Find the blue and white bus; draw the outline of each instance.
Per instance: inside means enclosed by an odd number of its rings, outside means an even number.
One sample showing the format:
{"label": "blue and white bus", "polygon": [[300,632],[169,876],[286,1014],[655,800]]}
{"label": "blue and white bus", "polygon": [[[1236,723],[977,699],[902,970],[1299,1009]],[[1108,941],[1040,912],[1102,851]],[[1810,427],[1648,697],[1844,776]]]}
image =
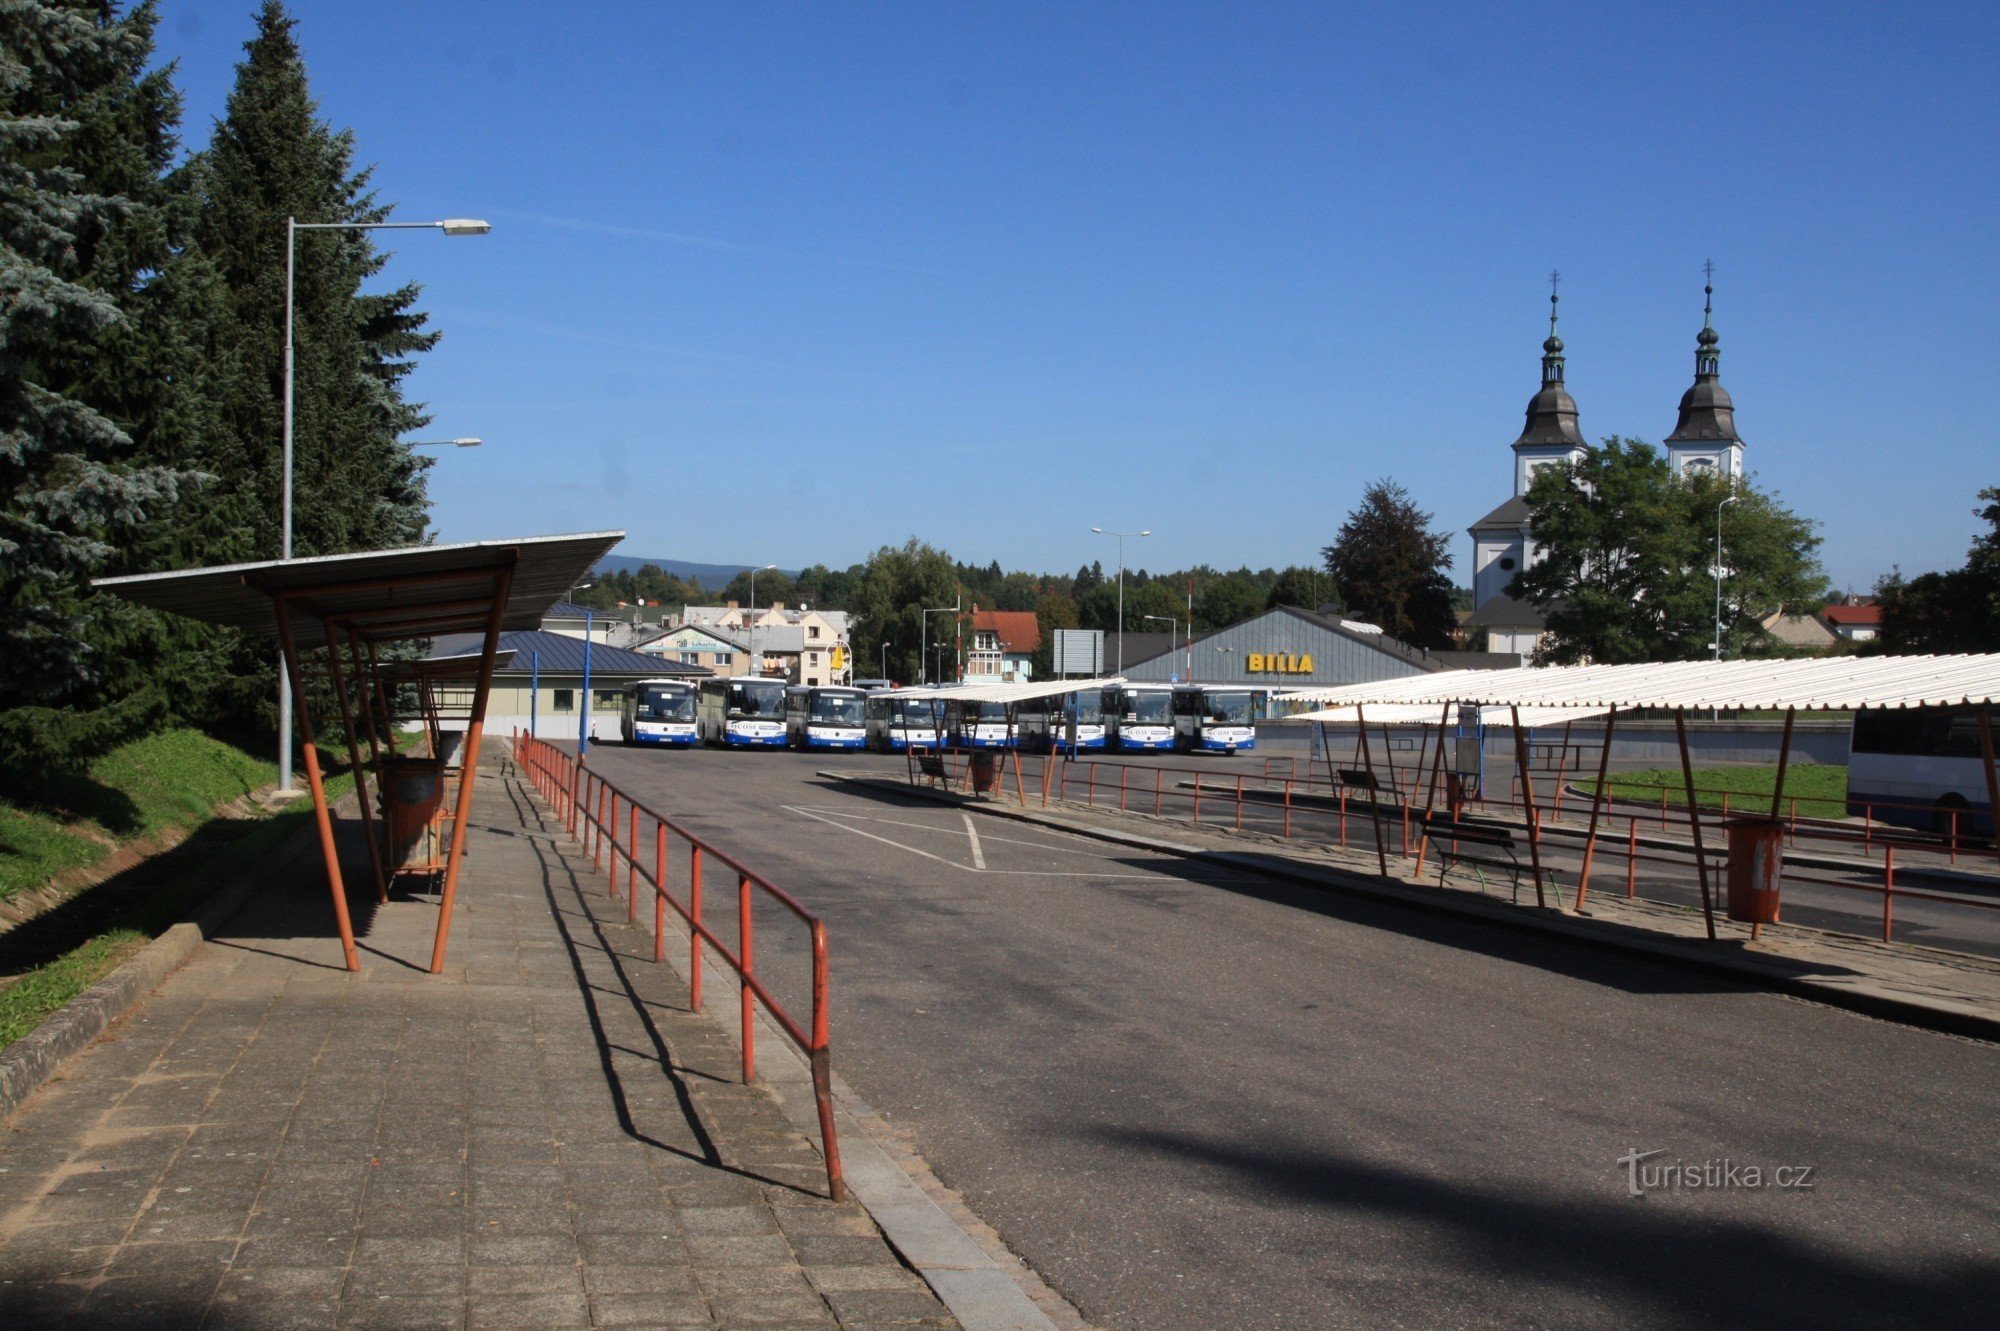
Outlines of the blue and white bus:
{"label": "blue and white bus", "polygon": [[696,683],[680,679],[653,679],[634,682],[624,690],[621,724],[622,736],[626,744],[659,744],[684,747],[695,745],[698,737],[696,717],[698,690]]}
{"label": "blue and white bus", "polygon": [[1172,701],[1175,747],[1178,751],[1235,753],[1255,748],[1252,690],[1241,686],[1211,685],[1181,685],[1173,690]]}
{"label": "blue and white bus", "polygon": [[[1991,837],[1995,827],[1982,750],[1978,708],[1865,709],[1855,713],[1848,773],[1848,814],[1952,836]],[[2000,743],[2000,708],[1989,710],[1990,727]]]}
{"label": "blue and white bus", "polygon": [[1125,683],[1107,690],[1106,704],[1110,718],[1112,747],[1125,751],[1171,749],[1175,741],[1172,709],[1173,686],[1165,683]]}
{"label": "blue and white bus", "polygon": [[1071,751],[1070,727],[1074,720],[1075,750],[1104,749],[1107,744],[1105,713],[1105,689],[1098,687],[1065,694],[1047,695],[1022,701],[1017,708],[1017,726],[1021,747],[1040,752]]}
{"label": "blue and white bus", "polygon": [[701,742],[713,746],[738,747],[782,747],[785,742],[785,716],[786,684],[781,680],[758,677],[712,678],[701,682],[697,710],[697,723]]}
{"label": "blue and white bus", "polygon": [[947,743],[954,748],[979,749],[1010,749],[1016,747],[1016,739],[1007,704],[1002,702],[953,699],[945,704],[945,722]]}
{"label": "blue and white bus", "polygon": [[942,746],[943,739],[943,703],[933,697],[921,695],[886,695],[877,693],[867,697],[865,709],[868,746],[880,752],[903,751],[913,744],[934,749]]}
{"label": "blue and white bus", "polygon": [[793,749],[837,748],[842,749],[861,749],[866,738],[865,692],[857,688],[836,686],[797,686],[788,690],[786,708],[786,742]]}

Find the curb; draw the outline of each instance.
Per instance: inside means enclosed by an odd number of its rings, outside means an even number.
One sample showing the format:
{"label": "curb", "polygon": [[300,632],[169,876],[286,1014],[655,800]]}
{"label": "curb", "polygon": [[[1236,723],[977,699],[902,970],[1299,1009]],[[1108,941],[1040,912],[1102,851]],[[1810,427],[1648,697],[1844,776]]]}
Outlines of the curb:
{"label": "curb", "polygon": [[[11,1115],[29,1095],[52,1078],[66,1060],[82,1050],[138,1005],[234,914],[273,866],[285,866],[316,844],[318,830],[310,821],[258,862],[203,902],[193,920],[174,924],[101,980],[73,998],[0,1055],[0,1121]],[[352,793],[334,805],[335,811],[354,800]]]}
{"label": "curb", "polygon": [[815,775],[831,780],[891,789],[923,799],[1095,839],[1218,864],[1316,888],[1338,891],[1391,905],[1466,919],[1705,973],[1742,984],[1950,1035],[2000,1044],[2000,1015],[1955,1001],[1777,974],[1747,959],[1711,954],[1704,942],[1612,935],[1610,928],[1640,932],[1634,927],[1468,899],[1416,894],[1335,870],[1287,864],[1244,852],[1206,850],[1116,829],[1069,824],[1045,815],[904,784],[895,780],[822,770]]}

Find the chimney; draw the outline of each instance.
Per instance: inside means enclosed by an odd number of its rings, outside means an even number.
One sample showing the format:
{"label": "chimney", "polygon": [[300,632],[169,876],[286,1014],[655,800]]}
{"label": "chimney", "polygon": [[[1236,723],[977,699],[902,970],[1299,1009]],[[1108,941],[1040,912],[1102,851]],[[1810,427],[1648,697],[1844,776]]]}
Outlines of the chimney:
{"label": "chimney", "polygon": [[726,609],[733,611],[739,609],[739,603],[735,600],[730,600],[726,602]]}
{"label": "chimney", "polygon": [[787,605],[782,601],[776,601],[771,603],[769,608],[773,611],[781,612],[785,610]]}

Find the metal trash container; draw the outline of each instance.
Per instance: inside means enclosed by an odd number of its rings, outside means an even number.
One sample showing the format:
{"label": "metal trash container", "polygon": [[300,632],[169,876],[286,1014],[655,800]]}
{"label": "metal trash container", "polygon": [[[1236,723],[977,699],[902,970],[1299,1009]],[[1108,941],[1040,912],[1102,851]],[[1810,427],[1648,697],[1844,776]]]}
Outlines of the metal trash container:
{"label": "metal trash container", "polygon": [[1779,922],[1780,884],[1785,823],[1775,818],[1732,818],[1726,825],[1727,845],[1727,918],[1754,925]]}
{"label": "metal trash container", "polygon": [[436,816],[443,802],[445,761],[439,757],[384,757],[380,777],[384,818],[393,859],[400,864]]}
{"label": "metal trash container", "polygon": [[973,751],[970,757],[971,784],[975,794],[989,794],[997,796],[1000,790],[998,755],[994,751],[981,749]]}

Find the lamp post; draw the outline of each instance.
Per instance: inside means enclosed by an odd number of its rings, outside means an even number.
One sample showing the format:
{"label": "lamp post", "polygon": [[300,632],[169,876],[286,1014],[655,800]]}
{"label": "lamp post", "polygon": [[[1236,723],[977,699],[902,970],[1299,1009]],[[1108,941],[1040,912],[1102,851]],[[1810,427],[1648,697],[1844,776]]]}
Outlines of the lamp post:
{"label": "lamp post", "polygon": [[925,608],[920,611],[920,684],[928,683],[928,660],[924,650],[927,640],[927,632],[928,616],[939,613],[957,613],[959,608],[956,604],[951,607]]}
{"label": "lamp post", "polygon": [[1169,656],[1173,655],[1174,647],[1173,639],[1178,632],[1179,620],[1172,616],[1142,615],[1142,622],[1164,622],[1169,624]]}
{"label": "lamp post", "polygon": [[[585,605],[586,629],[584,640],[582,672],[579,741],[579,759],[587,755],[589,743],[589,713],[591,697],[591,641],[593,633],[593,608]],[[592,588],[595,583],[585,583],[572,586],[571,593]]]}
{"label": "lamp post", "polygon": [[881,643],[880,658],[880,664],[881,678],[886,682],[889,678],[886,671],[886,653],[889,642],[885,640]]}
{"label": "lamp post", "polygon": [[1118,542],[1118,625],[1116,673],[1123,675],[1122,644],[1124,619],[1123,614],[1123,540],[1129,536],[1139,538],[1150,536],[1150,530],[1131,532],[1111,531],[1098,527],[1092,527],[1092,533],[1115,536]]}
{"label": "lamp post", "polygon": [[[432,222],[324,223],[298,223],[294,216],[287,216],[286,303],[283,366],[281,528],[281,560],[292,559],[292,539],[295,367],[294,311],[296,235],[299,231],[344,230],[437,229],[450,236],[487,234],[491,228],[486,221],[474,219],[444,219]],[[292,776],[292,700],[282,665],[279,674],[279,714],[278,793],[288,795],[294,792]]]}
{"label": "lamp post", "polygon": [[1718,502],[1716,510],[1715,565],[1715,605],[1713,659],[1718,662],[1721,658],[1722,640],[1721,590],[1722,578],[1722,511],[1727,505],[1737,502],[1738,496],[1733,493]]}
{"label": "lamp post", "polygon": [[756,577],[759,572],[770,571],[776,568],[775,563],[749,570],[750,578],[748,634],[751,673],[753,677],[762,677],[761,661],[756,649],[756,604],[755,587]]}
{"label": "lamp post", "polygon": [[462,437],[445,440],[408,441],[405,446],[410,448],[429,447],[448,447],[469,448],[481,446],[484,441],[476,437]]}

